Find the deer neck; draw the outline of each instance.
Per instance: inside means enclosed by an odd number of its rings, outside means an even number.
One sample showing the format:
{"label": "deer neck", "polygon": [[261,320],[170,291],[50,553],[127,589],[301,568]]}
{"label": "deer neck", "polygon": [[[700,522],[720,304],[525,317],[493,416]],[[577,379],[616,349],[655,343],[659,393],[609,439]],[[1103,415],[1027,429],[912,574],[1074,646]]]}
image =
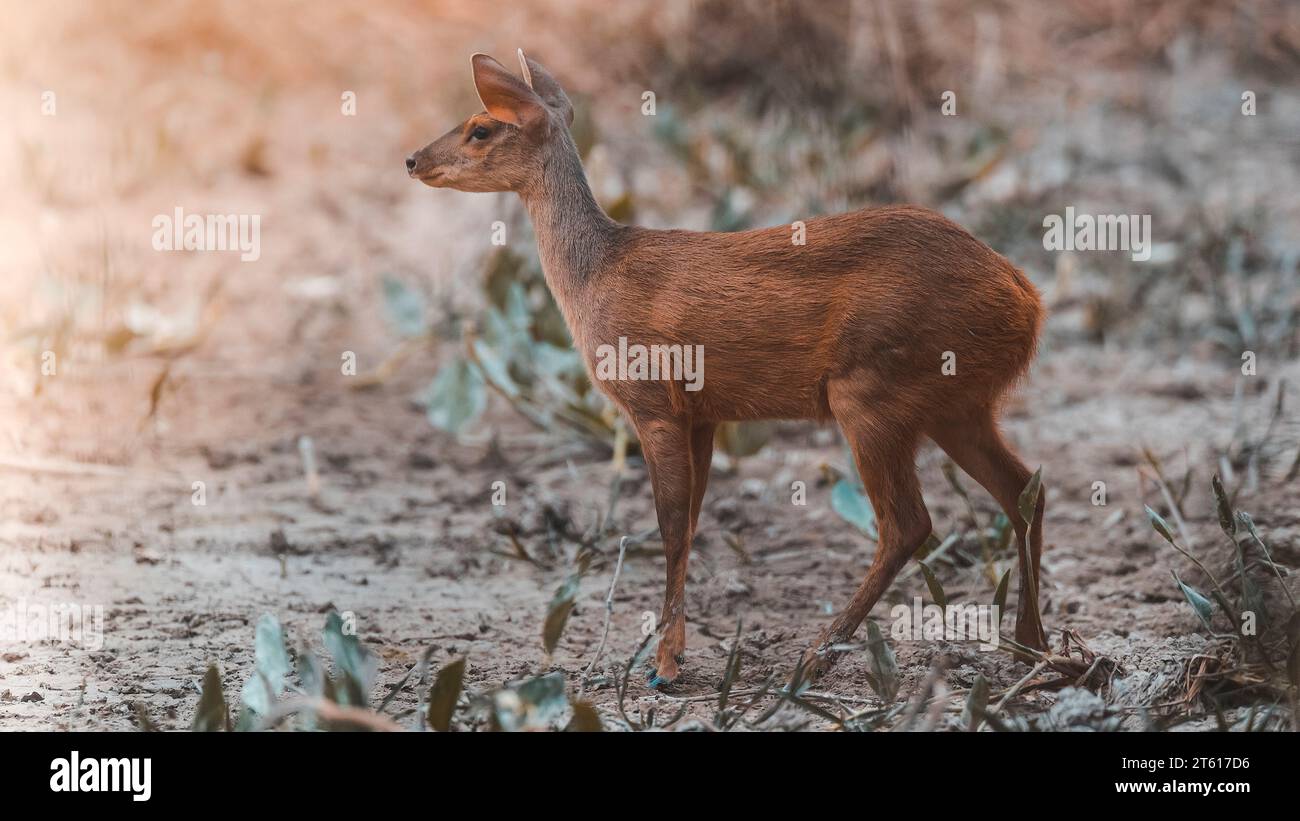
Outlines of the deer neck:
{"label": "deer neck", "polygon": [[566,130],[545,162],[539,182],[520,192],[533,224],[545,277],[575,337],[580,333],[583,317],[584,293],[607,262],[615,246],[620,226],[603,212],[591,191],[576,148]]}

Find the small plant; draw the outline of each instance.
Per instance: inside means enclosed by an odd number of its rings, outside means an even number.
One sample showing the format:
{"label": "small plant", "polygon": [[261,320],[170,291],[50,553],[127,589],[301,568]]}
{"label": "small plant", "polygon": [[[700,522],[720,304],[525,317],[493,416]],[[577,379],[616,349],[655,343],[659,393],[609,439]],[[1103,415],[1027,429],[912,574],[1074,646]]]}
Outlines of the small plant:
{"label": "small plant", "polygon": [[[1154,530],[1207,579],[1210,586],[1208,595],[1171,570],[1173,579],[1196,616],[1213,639],[1225,647],[1227,652],[1203,659],[1194,672],[1190,693],[1204,697],[1211,708],[1217,711],[1231,700],[1250,697],[1256,702],[1260,697],[1277,702],[1289,697],[1294,706],[1300,686],[1300,610],[1283,573],[1248,513],[1236,510],[1217,473],[1211,479],[1219,526],[1229,545],[1232,577],[1223,582],[1204,562],[1183,545],[1168,522],[1150,506],[1145,509]],[[1266,568],[1285,597],[1288,611],[1280,613],[1270,608],[1268,598],[1252,573]]]}
{"label": "small plant", "polygon": [[[277,729],[391,731],[429,729],[443,733],[461,727],[503,731],[550,729],[598,731],[604,728],[593,706],[582,700],[569,701],[564,676],[558,672],[519,681],[480,694],[465,692],[466,658],[453,660],[439,670],[420,705],[392,719],[385,712],[412,678],[424,682],[431,650],[392,688],[378,706],[371,706],[371,696],[377,672],[377,660],[350,630],[338,612],[329,613],[321,636],[334,664],[333,676],[319,658],[305,649],[297,654],[296,678],[281,625],[273,614],[263,614],[255,629],[255,668],[241,692],[238,716],[232,723],[220,672],[215,664],[208,666],[192,726],[193,731],[253,731]],[[152,726],[144,715],[140,725],[147,729]],[[563,726],[560,722],[567,712],[569,719]]]}

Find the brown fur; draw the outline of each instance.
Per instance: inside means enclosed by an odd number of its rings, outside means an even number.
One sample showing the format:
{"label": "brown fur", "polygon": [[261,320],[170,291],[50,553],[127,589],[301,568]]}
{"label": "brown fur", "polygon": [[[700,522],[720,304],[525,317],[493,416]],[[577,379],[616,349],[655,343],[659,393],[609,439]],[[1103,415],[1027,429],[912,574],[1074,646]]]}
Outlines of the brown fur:
{"label": "brown fur", "polygon": [[[921,435],[929,436],[996,498],[1015,526],[1020,551],[1021,587],[1016,636],[1023,645],[1046,647],[1036,603],[1042,503],[1028,535],[1016,501],[1031,473],[1005,445],[995,424],[999,403],[1033,358],[1043,316],[1039,294],[1019,269],[957,225],[931,210],[907,206],[869,209],[806,221],[806,245],[793,244],[789,226],[723,234],[649,229],[616,224],[594,202],[568,129],[573,109],[554,77],[520,53],[523,82],[485,54],[473,57],[474,79],[485,109],[408,159],[409,174],[433,186],[470,191],[518,191],[531,214],[546,278],[590,371],[600,344],[703,345],[704,387],[692,392],[673,381],[593,380],[625,413],[639,434],[650,475],[667,559],[667,587],[657,659],[658,682],[671,682],[684,649],[686,564],[707,479],[715,427],[719,422],[764,419],[836,419],[848,439],[879,521],[880,542],[872,568],[849,604],[805,657],[816,673],[833,661],[832,646],[848,640],[901,567],[931,533],[915,472],[914,455]],[[945,351],[955,355],[956,374],[942,374]]]}

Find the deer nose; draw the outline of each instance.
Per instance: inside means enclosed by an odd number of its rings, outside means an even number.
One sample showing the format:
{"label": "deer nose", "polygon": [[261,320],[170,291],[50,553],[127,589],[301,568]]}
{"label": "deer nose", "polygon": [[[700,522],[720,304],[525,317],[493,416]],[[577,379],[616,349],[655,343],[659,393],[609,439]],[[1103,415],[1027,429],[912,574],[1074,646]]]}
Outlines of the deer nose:
{"label": "deer nose", "polygon": [[408,173],[409,174],[413,172],[415,168],[416,164],[416,160],[414,155],[412,155],[407,157],[405,162]]}

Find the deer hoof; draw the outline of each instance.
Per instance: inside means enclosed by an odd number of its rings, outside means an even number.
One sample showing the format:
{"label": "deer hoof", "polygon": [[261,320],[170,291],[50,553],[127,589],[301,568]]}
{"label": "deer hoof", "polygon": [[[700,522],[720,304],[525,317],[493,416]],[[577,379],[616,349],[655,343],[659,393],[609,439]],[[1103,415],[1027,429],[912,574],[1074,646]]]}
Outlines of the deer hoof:
{"label": "deer hoof", "polygon": [[833,667],[840,654],[831,650],[828,645],[820,644],[805,651],[801,661],[803,671],[803,681],[808,682],[815,682]]}
{"label": "deer hoof", "polygon": [[671,685],[678,678],[678,672],[676,662],[665,665],[661,665],[657,668],[653,668],[649,670],[647,676],[648,686],[652,689],[657,689],[661,690]]}

